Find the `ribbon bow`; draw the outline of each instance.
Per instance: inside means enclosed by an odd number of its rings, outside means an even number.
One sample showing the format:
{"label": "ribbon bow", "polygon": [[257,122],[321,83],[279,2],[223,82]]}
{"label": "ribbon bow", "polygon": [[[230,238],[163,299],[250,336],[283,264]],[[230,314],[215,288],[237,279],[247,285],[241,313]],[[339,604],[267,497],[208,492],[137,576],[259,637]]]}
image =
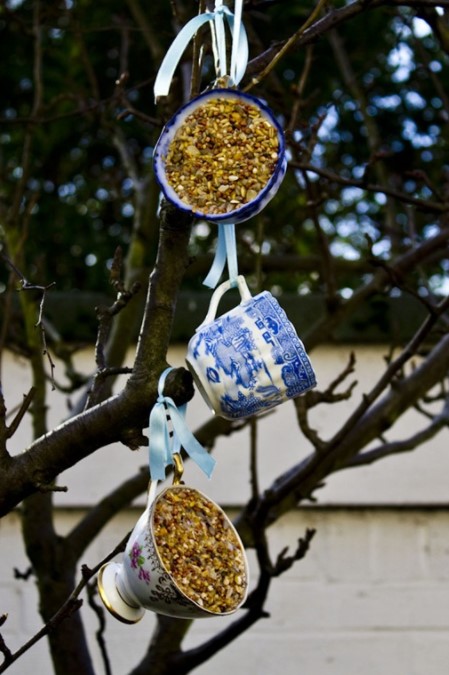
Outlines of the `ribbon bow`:
{"label": "ribbon bow", "polygon": [[[163,391],[166,377],[173,368],[169,367],[161,374],[158,385],[158,399],[150,414],[149,425],[150,440],[149,445],[149,466],[152,480],[165,480],[165,468],[173,464],[172,454],[179,453],[182,446],[190,457],[203,471],[210,478],[215,465],[215,461],[193,435],[187,426],[185,420],[187,405],[183,405],[178,408],[171,398],[163,395]],[[172,428],[172,436],[170,436],[170,421]]]}
{"label": "ribbon bow", "polygon": [[[246,32],[241,20],[243,0],[235,0],[235,15],[223,4],[223,0],[216,0],[214,12],[206,12],[192,18],[180,31],[168,50],[159,69],[154,85],[154,93],[156,101],[159,97],[168,95],[174,72],[187,46],[202,25],[209,21],[212,35],[212,44],[215,60],[215,66],[217,77],[223,77],[229,75],[232,84],[237,85],[243,77],[248,61],[248,42]],[[229,26],[232,36],[231,60],[229,74],[227,71],[225,18]]]}

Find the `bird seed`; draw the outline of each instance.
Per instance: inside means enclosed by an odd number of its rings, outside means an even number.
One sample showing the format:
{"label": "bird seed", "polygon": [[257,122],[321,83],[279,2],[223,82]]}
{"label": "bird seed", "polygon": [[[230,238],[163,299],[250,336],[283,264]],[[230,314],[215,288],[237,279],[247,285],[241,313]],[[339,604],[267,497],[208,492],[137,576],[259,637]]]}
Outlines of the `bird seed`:
{"label": "bird seed", "polygon": [[181,592],[204,609],[217,614],[229,612],[237,608],[245,596],[247,582],[244,555],[240,542],[221,510],[217,506],[195,490],[187,488],[168,489],[155,503],[153,515],[153,531],[156,547],[162,563]]}
{"label": "bird seed", "polygon": [[167,180],[181,201],[199,213],[214,215],[223,214],[233,211],[254,200],[267,184],[274,172],[279,158],[279,141],[277,129],[262,113],[258,107],[238,99],[216,98],[207,101],[187,116],[176,132],[170,144],[165,159],[165,172]]}

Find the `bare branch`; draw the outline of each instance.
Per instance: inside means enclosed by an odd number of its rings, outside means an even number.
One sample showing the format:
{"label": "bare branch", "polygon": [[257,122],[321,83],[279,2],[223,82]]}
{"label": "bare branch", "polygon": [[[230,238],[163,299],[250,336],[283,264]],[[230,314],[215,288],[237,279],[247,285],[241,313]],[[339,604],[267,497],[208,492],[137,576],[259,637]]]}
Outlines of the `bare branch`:
{"label": "bare branch", "polygon": [[303,539],[299,539],[298,546],[293,556],[286,556],[286,549],[279,555],[275,565],[270,564],[265,538],[263,537],[257,550],[260,567],[259,579],[256,586],[249,595],[244,605],[244,613],[225,629],[198,647],[185,651],[179,651],[172,655],[170,660],[176,672],[189,672],[214,656],[261,619],[270,617],[264,608],[270,587],[272,579],[279,576],[292,567],[295,562],[303,558],[309,550],[310,543],[316,531],[308,528]]}
{"label": "bare branch", "polygon": [[125,308],[132,299],[140,290],[140,284],[135,282],[130,290],[126,290],[121,279],[122,259],[122,251],[119,246],[115,252],[110,273],[110,282],[118,294],[114,303],[109,308],[103,305],[96,307],[97,316],[99,323],[95,348],[95,359],[97,367],[97,372],[92,384],[85,406],[86,410],[98,403],[104,398],[104,392],[105,374],[111,375],[112,373],[107,367],[105,352],[106,344],[110,334],[114,317]]}
{"label": "bare branch", "polygon": [[29,391],[24,397],[19,409],[15,417],[12,422],[8,427],[7,432],[7,437],[11,438],[17,430],[24,416],[28,410],[33,400],[36,391],[36,387],[32,387]]}
{"label": "bare branch", "polygon": [[274,69],[277,64],[295,45],[307,30],[313,23],[327,3],[327,0],[318,0],[317,5],[304,23],[282,46],[273,56],[271,60],[257,76],[252,78],[250,84],[245,87],[244,91],[250,90],[253,86],[257,85]]}
{"label": "bare branch", "polygon": [[96,583],[88,583],[86,587],[89,605],[92,609],[97,617],[99,625],[96,632],[96,636],[103,662],[105,675],[112,675],[112,670],[105,639],[105,634],[106,624],[104,607],[96,602],[97,588]]}
{"label": "bare branch", "polygon": [[309,440],[316,451],[319,452],[323,451],[326,447],[326,442],[322,439],[320,437],[315,429],[312,429],[309,423],[308,414],[309,407],[305,395],[294,400],[297,419],[299,426],[304,436]]}
{"label": "bare branch", "polygon": [[[139,175],[136,163],[133,158],[122,131],[117,125],[114,125],[113,142],[118,151],[124,167],[136,186],[139,181]],[[124,116],[122,112],[117,119],[119,119]],[[128,104],[127,114],[131,111]]]}
{"label": "bare branch", "polygon": [[282,49],[291,41],[290,47],[297,50],[314,42],[333,28],[346,22],[363,12],[383,6],[404,6],[421,8],[426,7],[449,7],[449,0],[403,0],[356,0],[336,9],[331,9],[321,18],[315,21],[308,27],[294,40],[290,38],[281,42],[273,42],[267,50],[250,61],[247,67],[245,81],[256,79],[258,74],[264,71]]}
{"label": "bare branch", "polygon": [[[8,660],[5,659],[0,666],[0,673],[5,672],[9,667],[13,663],[44,637],[46,636],[81,607],[82,601],[79,597],[88,583],[97,573],[103,565],[111,560],[125,549],[130,533],[128,533],[116,547],[101,561],[91,569],[84,565],[83,570],[82,578],[66,601],[54,615],[36,634],[14,653],[9,652]],[[0,641],[0,650],[5,654],[1,647]]]}
{"label": "bare branch", "polygon": [[[201,69],[203,64],[204,54],[204,46],[202,43],[202,31],[197,31],[193,40],[192,57],[192,69],[190,89],[190,99],[199,94],[200,89],[201,79]],[[198,7],[198,14],[200,15],[206,11],[206,0],[199,0]]]}
{"label": "bare branch", "polygon": [[134,18],[141,31],[146,44],[151,55],[155,62],[161,62],[164,55],[163,49],[160,43],[158,31],[154,29],[154,25],[148,20],[138,0],[127,0],[127,3]]}
{"label": "bare branch", "polygon": [[400,441],[385,443],[378,447],[361,453],[349,460],[346,465],[341,467],[341,469],[350,468],[371,464],[381,459],[392,455],[411,451],[415,449],[432,438],[444,428],[449,426],[449,399],[448,399],[441,413],[433,418],[429,425],[425,429],[421,430],[407,439]]}
{"label": "bare branch", "polygon": [[[345,466],[359,451],[392,425],[399,416],[438,383],[449,369],[449,334],[441,339],[429,353],[420,366],[407,377],[400,381],[374,406],[372,404],[389,383],[382,375],[376,384],[335,436],[329,441],[325,451],[310,455],[294,467],[278,477],[259,499],[257,503],[248,504],[238,518],[239,530],[245,541],[251,541],[253,531],[260,523],[271,524],[284,513],[297,505],[300,500],[309,498],[325,477]],[[396,368],[400,368],[427,335],[436,317],[429,317],[401,355],[390,364],[390,377],[393,377]]]}
{"label": "bare branch", "polygon": [[288,163],[290,167],[306,171],[310,171],[327,179],[332,182],[343,185],[357,187],[368,192],[381,193],[396,199],[404,203],[414,206],[423,212],[443,214],[449,212],[449,202],[438,202],[417,198],[384,185],[373,183],[368,183],[363,180],[351,179],[342,176],[325,168],[315,166],[309,163],[299,162],[293,160]]}
{"label": "bare branch", "polygon": [[6,443],[8,436],[8,428],[6,424],[6,406],[2,387],[0,382],[0,465],[9,460],[10,456],[8,452]]}
{"label": "bare branch", "polygon": [[47,357],[50,367],[50,379],[53,391],[55,389],[54,376],[55,365],[48,350],[47,345],[46,335],[43,318],[44,307],[47,291],[55,286],[55,282],[52,282],[46,286],[30,283],[23,274],[12,261],[3,253],[0,254],[3,259],[14,272],[19,277],[22,291],[39,291],[42,295],[39,303],[38,316],[35,325],[40,330],[42,346],[42,355]]}
{"label": "bare branch", "polygon": [[[12,662],[12,651],[8,648],[2,635],[0,633],[0,653],[2,653],[4,658],[3,664],[8,664]],[[8,617],[7,613],[0,616],[0,627],[4,625]]]}
{"label": "bare branch", "polygon": [[406,346],[398,357],[392,361],[369,393],[364,396],[362,401],[333,438],[329,442],[329,447],[335,447],[345,436],[348,430],[354,427],[364,414],[369,407],[389,385],[402,366],[416,354],[418,349],[435,325],[439,318],[449,308],[449,297],[441,301],[436,312],[428,316],[422,324],[420,328]]}
{"label": "bare branch", "polygon": [[376,294],[387,286],[391,278],[391,270],[395,271],[396,279],[402,279],[412,270],[423,261],[434,255],[444,258],[447,254],[447,243],[449,239],[449,227],[442,227],[439,233],[432,238],[424,241],[392,261],[389,267],[389,272],[380,268],[370,281],[354,292],[348,300],[342,303],[326,316],[318,321],[308,332],[303,335],[303,340],[309,351],[328,337],[332,335],[333,330],[344,318],[352,313],[368,299]]}
{"label": "bare branch", "polygon": [[279,576],[283,573],[291,568],[294,564],[296,562],[304,558],[309,550],[311,541],[316,533],[316,530],[307,528],[304,538],[300,538],[296,549],[293,555],[288,556],[288,547],[282,550],[278,556],[275,565],[274,564],[273,576]]}
{"label": "bare branch", "polygon": [[327,443],[319,437],[318,432],[310,427],[308,419],[308,413],[310,409],[322,403],[333,403],[351,398],[352,392],[358,381],[351,382],[345,391],[338,393],[334,393],[337,388],[348,376],[354,372],[355,360],[355,354],[351,352],[347,366],[343,370],[329,385],[325,391],[314,390],[307,392],[302,396],[293,399],[297,416],[298,423],[305,437],[310,441],[317,452],[325,451]]}
{"label": "bare branch", "polygon": [[294,90],[295,97],[295,101],[293,105],[289,122],[286,129],[290,137],[292,135],[297,123],[297,119],[302,104],[302,100],[308,78],[310,74],[313,61],[313,46],[309,45],[306,49],[306,57],[304,67],[299,79],[298,83]]}

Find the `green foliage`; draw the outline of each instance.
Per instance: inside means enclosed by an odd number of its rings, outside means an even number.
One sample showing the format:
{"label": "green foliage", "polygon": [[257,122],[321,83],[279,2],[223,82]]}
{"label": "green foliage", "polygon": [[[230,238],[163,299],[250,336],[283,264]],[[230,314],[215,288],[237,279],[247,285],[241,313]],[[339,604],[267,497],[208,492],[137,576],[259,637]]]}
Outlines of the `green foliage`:
{"label": "green foliage", "polygon": [[[127,248],[140,217],[135,180],[146,181],[150,192],[152,148],[168,115],[183,102],[180,68],[167,105],[155,107],[151,88],[161,57],[174,37],[169,2],[153,2],[145,11],[154,47],[150,49],[144,25],[134,16],[131,2],[71,2],[43,3],[41,16],[42,68],[38,71],[33,30],[35,4],[29,1],[5,3],[0,19],[0,59],[2,76],[0,192],[4,225],[24,229],[27,277],[42,285],[55,281],[58,289],[107,290],[108,268],[117,244]],[[306,49],[291,49],[269,75],[251,91],[267,100],[286,127],[290,143],[291,169],[276,199],[267,207],[258,223],[251,221],[238,227],[241,255],[268,254],[309,256],[321,252],[324,240],[335,258],[365,261],[368,274],[372,256],[386,259],[409,245],[411,237],[421,241],[438,227],[437,212],[408,203],[409,199],[442,203],[447,179],[448,103],[445,92],[449,90],[447,55],[426,21],[409,8],[382,7],[361,13],[337,28],[338,47],[330,32]],[[251,57],[261,54],[275,40],[287,39],[307,19],[313,4],[277,2],[245,12],[245,20],[251,39]],[[296,273],[270,272],[265,283],[303,292],[327,290],[321,271],[299,268]],[[213,226],[206,237],[203,229],[191,244],[196,255],[213,250],[216,232]],[[24,170],[27,180],[19,221],[7,221]],[[155,219],[147,223],[147,265],[154,261],[157,226]],[[337,289],[355,288],[362,282],[359,275],[341,272],[336,279]],[[114,140],[120,134],[138,175],[131,176]],[[195,14],[197,3],[187,2],[178,6],[183,22]],[[438,288],[445,270],[439,262],[427,274]],[[24,137],[31,130],[30,155],[23,154]],[[436,26],[440,17],[434,9],[425,18]],[[34,205],[26,225],[22,221],[28,205]],[[36,104],[36,82],[41,85],[42,97]],[[400,198],[385,197],[384,188],[399,194]],[[304,76],[309,48],[311,64],[308,74]],[[345,57],[350,61],[350,73],[342,62]],[[0,277],[5,282],[9,270],[3,269]],[[314,164],[318,172],[304,169]],[[121,86],[116,83],[126,73]]]}

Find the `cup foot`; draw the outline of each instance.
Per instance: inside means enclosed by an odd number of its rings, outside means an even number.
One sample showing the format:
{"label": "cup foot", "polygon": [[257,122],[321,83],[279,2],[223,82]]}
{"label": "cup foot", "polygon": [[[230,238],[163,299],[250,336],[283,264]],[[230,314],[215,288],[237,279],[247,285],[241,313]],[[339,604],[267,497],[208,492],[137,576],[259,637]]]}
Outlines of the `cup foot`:
{"label": "cup foot", "polygon": [[100,596],[106,608],[115,618],[124,623],[129,624],[134,624],[141,620],[146,611],[141,607],[131,606],[123,600],[117,589],[116,580],[116,575],[120,572],[122,565],[118,563],[111,562],[103,565],[98,574],[98,588]]}

